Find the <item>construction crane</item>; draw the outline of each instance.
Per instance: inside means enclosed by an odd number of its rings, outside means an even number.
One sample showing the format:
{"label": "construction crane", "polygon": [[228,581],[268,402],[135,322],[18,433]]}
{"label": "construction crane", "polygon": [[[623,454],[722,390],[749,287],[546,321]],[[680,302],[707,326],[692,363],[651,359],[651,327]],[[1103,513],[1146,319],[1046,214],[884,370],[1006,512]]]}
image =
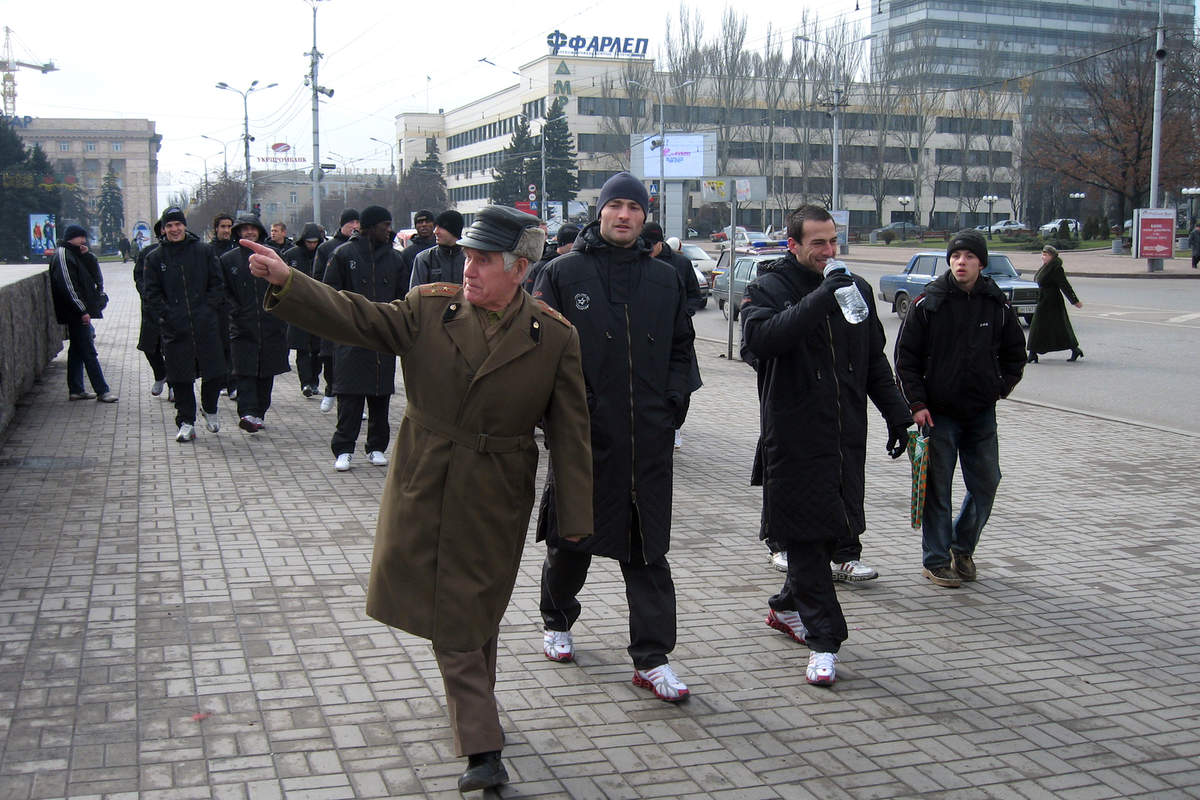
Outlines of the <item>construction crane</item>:
{"label": "construction crane", "polygon": [[43,64],[30,63],[18,60],[13,56],[12,42],[13,30],[5,25],[5,35],[3,57],[0,61],[0,70],[3,74],[0,80],[2,84],[3,107],[4,115],[10,117],[15,116],[16,81],[14,73],[19,68],[35,69],[44,74],[58,69],[51,60]]}

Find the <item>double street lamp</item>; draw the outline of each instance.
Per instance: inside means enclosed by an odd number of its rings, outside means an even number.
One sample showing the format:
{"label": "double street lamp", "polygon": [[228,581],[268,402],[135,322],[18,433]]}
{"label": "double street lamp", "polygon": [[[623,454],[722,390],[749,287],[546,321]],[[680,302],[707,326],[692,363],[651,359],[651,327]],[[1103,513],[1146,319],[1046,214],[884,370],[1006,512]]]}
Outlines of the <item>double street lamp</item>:
{"label": "double street lamp", "polygon": [[[664,224],[666,220],[665,213],[665,156],[666,142],[664,93],[656,81],[654,89],[658,97],[660,130],[660,137],[657,143],[659,154],[658,195],[658,216],[660,224]],[[677,91],[695,83],[695,79],[690,79],[685,82],[667,87],[667,91]],[[638,81],[630,79],[628,83],[648,90],[652,88]],[[656,144],[652,141],[652,148]]]}
{"label": "double street lamp", "polygon": [[370,140],[384,145],[388,147],[390,152],[390,170],[394,180],[396,173],[395,154],[395,143],[389,143],[375,137],[369,137]]}
{"label": "double street lamp", "polygon": [[204,166],[204,172],[203,181],[205,197],[206,201],[209,197],[209,187],[207,163],[207,159],[210,157],[215,157],[216,153],[211,156],[207,156],[199,155],[188,152],[185,156],[196,158],[201,160]]}
{"label": "double street lamp", "polygon": [[1075,200],[1075,208],[1076,212],[1075,219],[1075,230],[1071,232],[1079,238],[1082,238],[1082,232],[1079,227],[1081,225],[1080,218],[1082,200],[1086,198],[1086,192],[1073,192],[1068,195],[1069,199]]}
{"label": "double street lamp", "polygon": [[252,139],[249,133],[248,120],[248,97],[251,93],[275,87],[278,83],[272,83],[265,86],[258,86],[258,80],[253,80],[245,90],[236,89],[223,81],[216,84],[216,88],[234,92],[242,96],[244,116],[244,131],[243,135],[246,178],[245,209],[248,213],[252,208],[252,195],[253,181],[250,162],[250,143]]}
{"label": "double street lamp", "polygon": [[1000,198],[995,195],[990,194],[982,196],[981,201],[988,203],[988,216],[987,220],[988,232],[988,237],[990,241],[993,237],[992,225],[993,215],[993,207],[996,202],[999,202]]}
{"label": "double street lamp", "polygon": [[1191,222],[1194,227],[1197,220],[1196,214],[1194,210],[1194,201],[1197,196],[1200,196],[1200,187],[1185,187],[1180,191],[1184,196],[1188,197],[1189,214],[1191,218]]}
{"label": "double street lamp", "polygon": [[226,141],[221,140],[201,133],[201,138],[203,138],[221,145],[223,149],[223,178],[228,181],[228,167],[227,150],[228,144],[238,141],[239,137]]}

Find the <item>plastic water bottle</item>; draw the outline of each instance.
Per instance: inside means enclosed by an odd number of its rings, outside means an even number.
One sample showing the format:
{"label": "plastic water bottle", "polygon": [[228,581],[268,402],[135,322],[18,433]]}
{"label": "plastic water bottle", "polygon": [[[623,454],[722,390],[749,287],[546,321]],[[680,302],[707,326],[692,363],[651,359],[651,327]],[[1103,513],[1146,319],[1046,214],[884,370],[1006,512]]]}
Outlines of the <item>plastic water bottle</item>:
{"label": "plastic water bottle", "polygon": [[[845,319],[851,324],[859,324],[869,317],[869,309],[861,293],[856,285],[851,285],[834,290],[835,297]],[[832,260],[827,262],[823,275],[827,277],[837,272],[843,272],[848,276],[852,274],[842,261]]]}

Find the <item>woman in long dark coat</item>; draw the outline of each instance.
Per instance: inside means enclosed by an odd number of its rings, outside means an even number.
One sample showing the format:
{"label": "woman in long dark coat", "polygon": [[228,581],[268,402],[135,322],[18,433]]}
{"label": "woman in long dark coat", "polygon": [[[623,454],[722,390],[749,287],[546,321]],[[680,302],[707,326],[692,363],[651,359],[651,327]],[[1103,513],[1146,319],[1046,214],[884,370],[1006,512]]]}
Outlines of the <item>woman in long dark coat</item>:
{"label": "woman in long dark coat", "polygon": [[1039,354],[1068,349],[1072,352],[1069,361],[1075,361],[1083,356],[1066,311],[1064,296],[1077,308],[1083,308],[1066,276],[1062,262],[1057,249],[1047,244],[1042,251],[1042,266],[1036,274],[1035,279],[1040,289],[1038,302],[1030,328],[1027,345],[1029,353],[1028,363],[1037,363]]}

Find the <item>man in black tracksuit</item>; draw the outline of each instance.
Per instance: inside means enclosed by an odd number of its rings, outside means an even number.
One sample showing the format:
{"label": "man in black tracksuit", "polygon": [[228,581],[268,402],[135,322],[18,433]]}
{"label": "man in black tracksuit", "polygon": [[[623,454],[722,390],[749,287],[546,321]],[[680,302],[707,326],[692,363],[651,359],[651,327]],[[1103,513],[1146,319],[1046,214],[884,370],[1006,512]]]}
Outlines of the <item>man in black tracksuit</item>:
{"label": "man in black tracksuit", "polygon": [[[253,277],[249,269],[249,258],[253,251],[241,244],[219,258],[230,310],[231,368],[237,390],[236,402],[240,428],[253,434],[263,428],[265,415],[271,404],[274,376],[289,371],[286,323],[264,309],[264,300],[269,287],[265,279]],[[256,214],[248,213],[237,218],[233,231],[233,239],[239,243],[243,240],[266,243],[267,233]]]}
{"label": "man in black tracksuit", "polygon": [[[888,423],[888,453],[895,459],[904,453],[910,416],[898,392],[884,350],[884,335],[867,281],[851,275],[836,262],[837,228],[828,210],[805,204],[789,215],[787,256],[771,264],[748,286],[740,310],[743,325],[742,356],[757,371],[761,432],[756,467],[762,468],[764,534],[787,550],[787,576],[780,592],[770,598],[766,623],[811,648],[805,679],[815,685],[832,685],[836,679],[837,654],[848,630],[835,590],[830,560],[840,543],[865,531],[864,500],[868,397]],[[844,312],[840,303],[856,302],[860,315]]]}
{"label": "man in black tracksuit", "polygon": [[[349,241],[351,236],[359,231],[360,225],[359,212],[352,208],[346,208],[341,214],[338,231],[329,239],[318,246],[313,265],[313,278],[320,280],[324,280],[330,256],[339,247]],[[333,344],[328,340],[320,339],[319,356],[325,380],[324,396],[321,402],[320,411],[327,413],[333,409],[335,401],[333,390]]]}
{"label": "man in black tracksuit", "polygon": [[[156,220],[153,226],[155,241],[137,251],[134,261],[133,279],[141,304],[141,316],[137,349],[143,352],[152,370],[154,380],[150,392],[154,396],[160,396],[167,383],[161,331],[146,302],[144,285],[145,261],[149,254],[158,247],[161,234],[161,220]],[[174,396],[169,396],[172,401]]]}
{"label": "man in black tracksuit", "polygon": [[642,183],[627,172],[606,181],[598,199],[599,219],[583,229],[570,253],[557,258],[543,270],[533,294],[564,315],[578,330],[591,424],[594,488],[594,535],[576,544],[561,537],[557,523],[553,469],[539,509],[538,538],[547,540],[540,605],[544,626],[543,651],[550,660],[567,661],[574,657],[570,629],[582,610],[577,597],[585,582],[593,554],[617,559],[624,577],[629,608],[630,644],[628,650],[635,668],[633,683],[670,702],[687,698],[689,689],[674,673],[667,659],[676,642],[676,609],[674,587],[666,557],[670,543],[674,429],[683,423],[690,394],[700,383],[691,381],[694,336],[683,287],[672,267],[651,257],[641,235],[649,199]]}
{"label": "man in black tracksuit", "polygon": [[[296,367],[303,395],[308,398],[319,392],[320,356],[320,338],[295,325],[288,325],[287,346],[296,352]],[[316,261],[317,251],[324,239],[320,226],[310,221],[303,227],[297,244],[281,254],[281,258],[292,267],[319,281],[323,280],[323,270],[319,275],[316,271]]]}
{"label": "man in black tracksuit", "polygon": [[[63,233],[62,242],[50,259],[49,272],[52,295],[57,321],[66,326],[69,340],[67,378],[70,400],[96,399],[104,403],[117,402],[117,395],[111,392],[102,372],[94,342],[95,336],[92,320],[101,318],[108,299],[104,292],[103,276],[97,259],[87,248],[87,231],[79,225],[69,225]],[[83,380],[85,370],[93,389],[91,393],[85,391]]]}
{"label": "man in black tracksuit", "polygon": [[462,247],[457,244],[463,230],[463,219],[461,214],[454,210],[447,210],[438,215],[434,231],[436,246],[419,252],[414,260],[409,283],[409,289],[424,284],[441,282],[462,284],[465,259]]}
{"label": "man in black tracksuit", "polygon": [[434,230],[436,222],[434,214],[427,210],[419,210],[414,218],[414,225],[416,229],[416,235],[411,238],[408,244],[401,253],[401,260],[402,274],[406,287],[410,285],[414,262],[418,254],[436,245],[437,241],[434,235]]}
{"label": "man in black tracksuit", "polygon": [[[987,242],[977,231],[967,230],[955,234],[947,248],[948,271],[930,283],[910,308],[901,327],[895,350],[896,375],[915,422],[930,429],[927,487],[922,526],[923,575],[936,585],[952,588],[977,578],[973,554],[990,514],[1000,479],[995,404],[1009,394],[1021,379],[1026,361],[1024,334],[1004,293],[982,272],[987,265]],[[958,517],[951,518],[951,492],[955,466],[960,460],[966,492]]]}
{"label": "man in black tracksuit", "polygon": [[[213,217],[211,237],[209,244],[218,260],[226,253],[238,246],[233,236],[234,218],[229,213],[222,212]],[[218,317],[218,326],[221,336],[223,353],[227,366],[232,364],[229,330],[230,326],[230,315],[227,303],[223,303],[221,307],[217,309]],[[224,387],[232,400],[237,398],[237,386],[230,370],[230,381],[228,387]]]}
{"label": "man in black tracksuit", "polygon": [[153,318],[161,329],[167,379],[175,398],[177,442],[193,441],[196,416],[195,379],[201,377],[201,408],[208,430],[215,433],[220,429],[217,408],[220,390],[228,383],[227,364],[221,349],[221,338],[229,333],[218,328],[218,310],[226,302],[219,263],[211,248],[186,229],[186,219],[180,207],[170,207],[160,219],[163,236],[158,247],[147,255],[143,273],[144,300]]}
{"label": "man in black tracksuit", "polygon": [[[395,355],[334,343],[332,347],[334,362],[333,391],[337,398],[337,427],[330,442],[337,471],[348,471],[351,467],[352,456],[361,427],[364,405],[368,411],[369,417],[365,450],[370,464],[382,466],[388,463],[385,453],[390,437],[388,410],[390,397],[394,392],[396,361]],[[391,214],[381,206],[368,206],[361,214],[362,229],[334,252],[325,271],[324,282],[336,289],[354,292],[374,302],[391,302],[404,297],[408,289],[400,262],[401,254],[392,247]]]}

